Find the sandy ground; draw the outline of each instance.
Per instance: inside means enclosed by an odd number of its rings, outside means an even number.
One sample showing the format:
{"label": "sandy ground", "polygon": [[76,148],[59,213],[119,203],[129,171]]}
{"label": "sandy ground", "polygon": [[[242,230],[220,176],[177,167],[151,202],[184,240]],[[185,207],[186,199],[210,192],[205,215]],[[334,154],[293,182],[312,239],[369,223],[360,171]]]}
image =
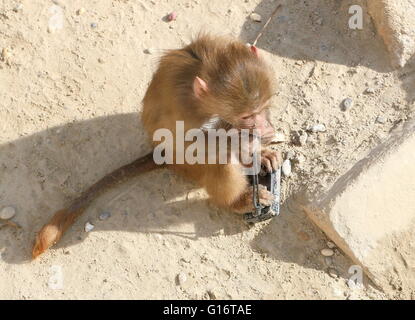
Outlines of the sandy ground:
{"label": "sandy ground", "polygon": [[[273,108],[273,123],[290,137],[295,132],[317,123],[325,124],[327,132],[310,135],[304,147],[289,143],[281,145],[282,152],[294,151],[293,175],[283,181],[284,204],[281,217],[248,229],[239,217],[218,210],[209,205],[203,192],[169,172],[162,170],[139,177],[107,193],[98,199],[70,230],[58,245],[36,261],[29,261],[31,245],[36,232],[49,218],[54,211],[62,207],[101,176],[149,151],[148,139],[142,130],[139,119],[140,103],[162,50],[180,47],[201,30],[235,36],[248,43],[254,39],[262,24],[251,21],[248,16],[255,10],[266,19],[278,2],[269,0],[259,1],[141,1],[137,0],[109,1],[80,1],[2,0],[0,4],[0,49],[7,48],[0,65],[0,207],[13,205],[18,212],[13,220],[23,228],[18,230],[8,227],[0,227],[0,298],[15,299],[113,299],[124,298],[145,299],[186,298],[213,299],[376,299],[414,297],[413,289],[392,284],[390,290],[381,292],[369,284],[364,288],[349,288],[347,282],[352,262],[336,249],[334,257],[324,258],[319,251],[327,246],[327,238],[293,205],[292,196],[304,190],[317,193],[325,189],[363,154],[385,138],[390,130],[414,111],[414,64],[396,72],[390,68],[385,47],[377,35],[369,17],[365,14],[363,31],[348,30],[348,6],[357,3],[365,5],[365,1],[289,1],[277,15],[257,45],[274,70],[279,86]],[[355,102],[350,110],[342,112],[341,103],[348,96]],[[177,21],[167,23],[161,19],[172,10],[178,13]],[[92,232],[86,233],[83,226],[88,221],[96,225]],[[103,222],[98,217],[104,210],[112,216]],[[76,11],[83,7],[86,11],[78,15]],[[340,276],[332,278],[333,269]]]}

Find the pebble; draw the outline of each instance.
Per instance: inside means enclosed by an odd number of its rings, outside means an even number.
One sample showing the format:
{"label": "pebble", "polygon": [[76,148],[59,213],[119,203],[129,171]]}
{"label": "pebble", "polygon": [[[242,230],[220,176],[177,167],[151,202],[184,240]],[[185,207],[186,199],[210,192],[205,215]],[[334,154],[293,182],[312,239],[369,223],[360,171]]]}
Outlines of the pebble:
{"label": "pebble", "polygon": [[325,132],[326,130],[325,125],[323,124],[316,124],[312,126],[309,128],[309,132],[310,131],[314,133],[321,132]]}
{"label": "pebble", "polygon": [[327,271],[330,276],[330,277],[334,278],[338,278],[339,276],[339,274],[337,270],[333,268],[329,268]]}
{"label": "pebble", "polygon": [[353,105],[353,100],[351,98],[348,98],[344,99],[342,103],[343,107],[343,110],[346,111],[350,109]]}
{"label": "pebble", "polygon": [[333,265],[333,257],[324,257],[324,262],[325,260],[326,265],[330,266]]}
{"label": "pebble", "polygon": [[1,54],[2,60],[8,60],[11,56],[10,50],[7,48],[3,48]]}
{"label": "pebble", "polygon": [[177,280],[180,286],[184,285],[187,280],[187,275],[185,273],[181,272],[179,275],[178,273]]}
{"label": "pebble", "polygon": [[334,242],[329,241],[327,243],[328,248],[333,249],[337,246],[333,243]]}
{"label": "pebble", "polygon": [[261,14],[260,16],[258,13],[253,13],[250,15],[250,19],[253,21],[257,22],[261,22],[262,20]]}
{"label": "pebble", "polygon": [[373,94],[375,91],[373,88],[369,87],[367,89],[366,87],[365,93],[369,94]]}
{"label": "pebble", "polygon": [[82,7],[83,8],[78,9],[76,12],[77,15],[81,15],[85,13],[86,11],[86,9]]}
{"label": "pebble", "polygon": [[103,221],[104,220],[106,220],[111,217],[111,213],[107,211],[105,211],[101,213],[100,212],[99,219]]}
{"label": "pebble", "polygon": [[153,54],[153,50],[150,48],[148,48],[142,51],[146,54]]}
{"label": "pebble", "polygon": [[283,162],[282,167],[282,171],[284,175],[284,176],[289,177],[291,174],[291,161],[288,159],[287,159]]}
{"label": "pebble", "polygon": [[286,154],[286,158],[290,160],[294,159],[295,156],[295,152],[293,150],[289,150]]}
{"label": "pebble", "polygon": [[102,64],[106,62],[105,61],[103,58],[98,58],[98,62]]}
{"label": "pebble", "polygon": [[23,8],[23,4],[20,3],[16,5],[13,9],[14,12],[18,12],[22,10]]}
{"label": "pebble", "polygon": [[297,130],[299,131],[294,131],[292,135],[292,143],[294,143],[296,145],[303,146],[307,143],[308,135],[304,130]]}
{"label": "pebble", "polygon": [[167,20],[168,22],[175,21],[177,18],[177,13],[173,12],[171,12],[171,13],[167,15]]}
{"label": "pebble", "polygon": [[91,22],[91,26],[90,24],[91,28],[95,28],[93,29],[97,28],[98,24],[97,26],[97,23],[93,22],[92,24]]}
{"label": "pebble", "polygon": [[376,119],[376,122],[382,124],[386,123],[386,118],[382,116],[378,116]]}
{"label": "pebble", "polygon": [[321,254],[326,257],[330,257],[334,255],[334,251],[332,249],[326,248],[321,250]]}
{"label": "pebble", "polygon": [[297,130],[299,131],[294,131],[292,134],[292,143],[296,145],[304,146],[307,140],[308,136],[306,132],[302,130]]}
{"label": "pebble", "polygon": [[95,226],[89,222],[86,222],[85,226],[84,228],[85,232],[89,232],[93,230]]}
{"label": "pebble", "polygon": [[300,135],[298,139],[300,145],[302,146],[306,145],[307,140],[308,138],[308,134],[305,132],[304,132],[301,134]]}
{"label": "pebble", "polygon": [[4,207],[0,212],[0,219],[7,220],[8,220],[14,217],[16,213],[16,209],[14,207],[10,206],[8,207]]}

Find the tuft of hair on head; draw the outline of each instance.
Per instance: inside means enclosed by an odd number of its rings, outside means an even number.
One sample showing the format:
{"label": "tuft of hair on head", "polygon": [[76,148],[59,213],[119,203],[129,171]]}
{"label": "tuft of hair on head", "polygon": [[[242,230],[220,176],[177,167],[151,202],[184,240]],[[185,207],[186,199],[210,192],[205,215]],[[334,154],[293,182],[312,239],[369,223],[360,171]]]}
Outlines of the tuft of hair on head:
{"label": "tuft of hair on head", "polygon": [[202,34],[184,49],[190,52],[200,60],[200,68],[194,78],[194,92],[195,96],[202,99],[206,109],[210,109],[212,114],[220,114],[225,117],[231,117],[237,113],[242,113],[256,108],[267,102],[273,94],[271,76],[267,67],[264,62],[259,56],[258,49],[254,46],[249,46],[237,40],[219,36],[215,37],[207,34]]}

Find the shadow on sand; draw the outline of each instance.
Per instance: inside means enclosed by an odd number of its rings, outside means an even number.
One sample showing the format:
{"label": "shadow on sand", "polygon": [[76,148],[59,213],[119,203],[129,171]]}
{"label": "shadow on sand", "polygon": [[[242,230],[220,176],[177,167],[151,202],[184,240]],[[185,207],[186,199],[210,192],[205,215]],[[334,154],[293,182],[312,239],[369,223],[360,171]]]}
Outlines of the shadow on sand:
{"label": "shadow on sand", "polygon": [[[13,220],[23,227],[18,230],[7,227],[0,229],[0,249],[3,261],[13,264],[29,262],[31,246],[36,232],[46,223],[54,212],[68,204],[84,189],[98,179],[112,170],[147,153],[150,149],[136,113],[100,117],[90,120],[67,124],[30,135],[0,146],[1,181],[0,190],[1,205],[14,205],[18,213]],[[249,229],[240,217],[212,208],[205,200],[188,198],[190,192],[202,192],[164,168],[135,178],[101,196],[67,232],[55,248],[65,248],[76,245],[89,235],[83,231],[86,220],[96,224],[93,232],[116,230],[130,232],[172,234],[192,240],[201,237],[210,237],[221,233],[226,235],[240,233]],[[283,208],[281,215],[266,225],[261,226],[262,230],[251,244],[255,250],[267,253],[274,258],[302,265],[310,268],[325,269],[324,263],[310,257],[315,254],[315,248],[325,241],[319,232],[302,213],[289,211]],[[102,222],[97,218],[101,212],[107,210],[111,212],[111,218]],[[308,239],[298,239],[301,229],[307,229]],[[193,224],[194,233],[182,228],[182,224]]]}

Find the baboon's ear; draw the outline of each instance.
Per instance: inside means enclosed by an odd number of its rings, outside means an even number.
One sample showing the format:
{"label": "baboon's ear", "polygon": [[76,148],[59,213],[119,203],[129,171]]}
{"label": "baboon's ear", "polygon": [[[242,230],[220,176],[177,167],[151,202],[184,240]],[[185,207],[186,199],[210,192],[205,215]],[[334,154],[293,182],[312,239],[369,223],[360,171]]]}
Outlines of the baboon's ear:
{"label": "baboon's ear", "polygon": [[257,57],[259,57],[259,51],[257,47],[253,45],[251,45],[250,48],[251,52]]}
{"label": "baboon's ear", "polygon": [[206,82],[202,79],[200,77],[196,76],[193,83],[193,90],[196,97],[199,98],[208,91],[208,86]]}

